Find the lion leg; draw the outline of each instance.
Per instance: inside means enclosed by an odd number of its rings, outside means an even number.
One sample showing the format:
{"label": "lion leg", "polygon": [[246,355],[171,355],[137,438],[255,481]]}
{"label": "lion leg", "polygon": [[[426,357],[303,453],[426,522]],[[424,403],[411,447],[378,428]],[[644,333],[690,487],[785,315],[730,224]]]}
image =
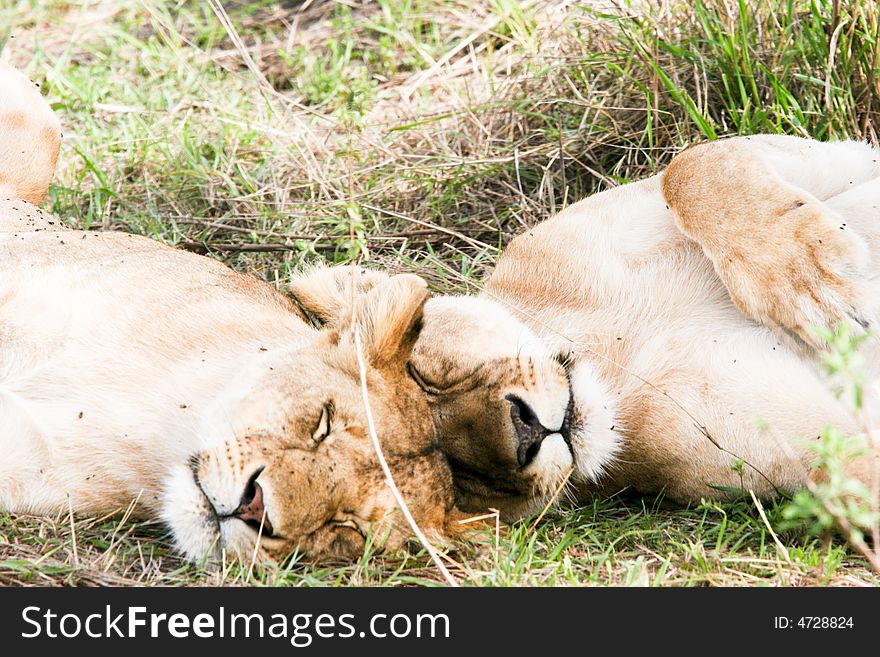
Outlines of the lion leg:
{"label": "lion leg", "polygon": [[867,145],[854,142],[825,143],[781,135],[723,140],[694,147],[675,157],[663,177],[663,193],[680,229],[703,248],[740,311],[755,321],[792,333],[811,346],[822,347],[824,342],[813,332],[814,327],[833,328],[844,322],[859,330],[877,319],[868,280],[875,240],[868,240],[835,206],[834,199],[880,177],[880,152]]}
{"label": "lion leg", "polygon": [[0,158],[0,232],[28,231],[39,229],[57,229],[59,225],[35,207],[44,199],[54,174],[61,141],[60,123],[49,105],[29,79],[10,65],[0,61]]}

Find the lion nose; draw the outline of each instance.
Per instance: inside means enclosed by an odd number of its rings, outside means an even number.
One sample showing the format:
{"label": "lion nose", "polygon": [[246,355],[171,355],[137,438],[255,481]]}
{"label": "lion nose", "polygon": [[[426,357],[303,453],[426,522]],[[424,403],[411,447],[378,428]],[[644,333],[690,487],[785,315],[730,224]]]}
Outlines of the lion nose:
{"label": "lion nose", "polygon": [[517,440],[517,462],[521,468],[525,467],[534,460],[540,449],[542,443],[546,437],[559,431],[546,428],[541,424],[532,408],[518,397],[509,394],[506,398],[511,404],[510,414]]}
{"label": "lion nose", "polygon": [[263,491],[257,479],[264,469],[260,468],[250,477],[238,507],[232,514],[258,531],[262,530],[263,535],[271,537],[274,532],[265,510]]}

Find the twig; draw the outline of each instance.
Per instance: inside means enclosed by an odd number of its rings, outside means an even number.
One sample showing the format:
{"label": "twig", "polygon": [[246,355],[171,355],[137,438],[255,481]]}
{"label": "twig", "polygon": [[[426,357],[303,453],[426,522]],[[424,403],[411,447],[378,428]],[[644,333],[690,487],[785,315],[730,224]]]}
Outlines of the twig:
{"label": "twig", "polygon": [[257,537],[248,572],[247,579],[248,583],[250,583],[255,565],[256,560],[259,550],[263,534],[263,530],[267,513],[265,508],[264,508],[260,523]]}
{"label": "twig", "polygon": [[366,204],[361,204],[364,208],[394,217],[444,233],[469,243],[473,247],[485,249],[497,252],[498,248],[467,236],[458,231],[435,225],[414,218],[400,213]]}
{"label": "twig", "polygon": [[[335,238],[324,234],[302,234],[288,233],[276,230],[261,230],[201,219],[194,217],[171,217],[178,224],[199,226],[205,228],[214,228],[219,230],[266,237],[284,238],[288,244],[290,240],[327,241]],[[404,238],[427,236],[438,236],[446,234],[441,227],[436,227],[384,233],[377,233],[365,236],[365,239],[377,241]],[[471,229],[458,229],[462,235],[486,233],[495,230],[490,227]],[[226,217],[233,221],[252,221],[254,217],[248,216]]]}
{"label": "twig", "polygon": [[[203,254],[211,250],[230,252],[275,252],[300,250],[299,246],[294,243],[287,242],[275,243],[222,243],[188,240],[177,243],[180,247],[190,251]],[[432,238],[439,238],[444,234],[450,234],[469,243],[473,246],[492,249],[496,248],[468,237],[464,234],[438,227],[428,229],[372,235],[365,238],[366,242],[379,242],[420,238],[428,242]],[[288,235],[276,233],[276,235],[290,239],[300,239],[313,242],[312,246],[315,250],[330,251],[337,249],[339,245],[332,243],[314,243],[320,240],[330,241],[329,237],[317,235]],[[217,229],[228,229],[234,232],[252,232],[234,227],[216,225]]]}
{"label": "twig", "polygon": [[105,572],[109,571],[115,558],[115,553],[111,558],[111,551],[114,547],[116,542],[116,538],[120,530],[127,522],[140,499],[144,489],[140,490],[137,497],[131,502],[114,530],[109,544],[105,552]]}
{"label": "twig", "polygon": [[832,111],[833,107],[831,101],[831,78],[833,70],[835,58],[835,53],[839,36],[841,31],[845,24],[845,21],[841,21],[834,30],[830,40],[828,61],[826,69],[826,74],[824,88],[825,101],[826,111]]}
{"label": "twig", "polygon": [[554,493],[545,505],[543,509],[527,531],[526,536],[532,533],[551,507],[555,502],[574,471],[574,467],[573,466],[569,468],[564,477],[557,487]]}
{"label": "twig", "polygon": [[792,564],[788,550],[781,542],[772,528],[765,513],[764,509],[759,499],[755,496],[754,492],[750,487],[749,493],[757,509],[762,520],[770,534],[778,550],[784,557],[790,567]]}
{"label": "twig", "polygon": [[366,370],[360,336],[359,326],[355,316],[352,321],[357,359],[360,375],[360,383],[370,439],[384,474],[386,482],[405,518],[416,536],[428,553],[447,583],[453,587],[457,587],[458,583],[442,562],[437,552],[422,531],[411,514],[407,504],[395,483],[379,442],[371,409],[367,384]]}
{"label": "twig", "polygon": [[71,537],[73,553],[74,566],[79,569],[79,562],[76,532],[74,517],[70,495],[67,495],[69,511],[69,519],[71,530]]}
{"label": "twig", "polygon": [[499,562],[500,540],[500,510],[491,507],[488,509],[490,513],[459,520],[457,524],[467,524],[491,518],[494,518],[495,532],[495,565],[497,570]]}
{"label": "twig", "polygon": [[[181,247],[187,250],[204,254],[211,250],[230,252],[262,252],[295,251],[300,249],[296,244],[275,243],[265,244],[255,244],[235,243],[229,244],[213,243],[193,241],[184,241],[177,244]],[[335,247],[317,245],[313,248],[320,249],[336,248]]]}

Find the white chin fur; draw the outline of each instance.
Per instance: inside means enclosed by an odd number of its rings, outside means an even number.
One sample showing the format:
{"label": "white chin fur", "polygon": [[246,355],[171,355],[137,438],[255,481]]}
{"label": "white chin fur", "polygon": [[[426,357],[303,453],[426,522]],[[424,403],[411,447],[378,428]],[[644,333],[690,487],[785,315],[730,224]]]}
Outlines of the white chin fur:
{"label": "white chin fur", "polygon": [[196,484],[190,469],[185,466],[179,466],[174,468],[166,481],[162,501],[162,520],[171,530],[176,548],[189,560],[196,561],[219,556],[220,551],[220,542],[219,527],[209,503]]}
{"label": "white chin fur", "polygon": [[589,481],[596,481],[602,476],[620,449],[619,437],[613,429],[615,422],[614,414],[615,410],[611,395],[590,364],[582,361],[571,370],[571,384],[578,417],[578,423],[571,436],[577,474]]}
{"label": "white chin fur", "polygon": [[571,452],[561,434],[557,433],[546,437],[541,444],[540,449],[532,462],[525,468],[527,473],[540,473],[540,480],[538,486],[544,494],[552,494],[559,483],[568,473],[573,464]]}

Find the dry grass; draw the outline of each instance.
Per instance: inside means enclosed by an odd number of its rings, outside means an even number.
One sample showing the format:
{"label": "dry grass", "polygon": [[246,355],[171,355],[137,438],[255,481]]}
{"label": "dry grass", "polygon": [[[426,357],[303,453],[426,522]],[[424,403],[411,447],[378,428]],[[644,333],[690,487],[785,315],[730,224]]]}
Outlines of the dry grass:
{"label": "dry grass", "polygon": [[[0,0],[0,43],[5,55],[40,81],[64,124],[64,148],[50,202],[53,212],[79,228],[130,230],[222,258],[231,265],[282,284],[292,269],[317,258],[340,262],[356,259],[422,274],[439,291],[470,291],[483,278],[508,238],[589,193],[655,172],[687,143],[724,134],[772,131],[875,139],[880,120],[877,31],[880,14],[875,4],[763,0],[642,3],[490,0],[403,0],[222,3],[233,27],[226,29],[209,4],[122,0]],[[493,547],[467,547],[454,557],[463,584],[877,584],[864,562],[841,546],[791,531],[779,535],[791,558],[781,558],[768,528],[779,520],[779,506],[767,506],[767,523],[751,503],[666,510],[644,501],[604,500],[587,509],[552,511],[532,533],[516,525]],[[248,571],[232,563],[213,571],[182,563],[169,552],[160,527],[108,520],[76,519],[76,544],[66,515],[54,520],[0,516],[0,584],[397,584],[437,582],[437,576],[420,553],[387,559],[368,555],[358,564],[319,568],[293,561],[283,568]]]}

